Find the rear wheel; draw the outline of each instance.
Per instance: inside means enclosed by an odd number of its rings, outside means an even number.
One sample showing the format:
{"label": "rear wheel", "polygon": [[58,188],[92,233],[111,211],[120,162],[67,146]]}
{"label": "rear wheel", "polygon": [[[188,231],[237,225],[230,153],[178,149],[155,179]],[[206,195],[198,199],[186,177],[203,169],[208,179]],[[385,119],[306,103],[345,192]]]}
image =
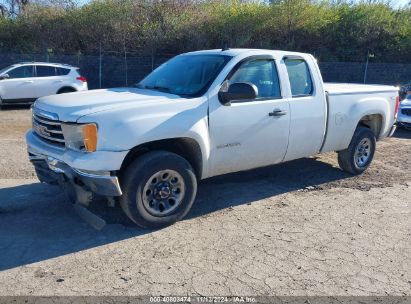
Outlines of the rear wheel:
{"label": "rear wheel", "polygon": [[197,188],[197,181],[192,167],[185,159],[176,154],[164,151],[154,151],[143,155],[135,160],[126,170],[122,184],[124,192],[120,200],[121,207],[128,217],[140,227],[151,228],[156,228],[166,226],[172,224],[181,219],[188,213],[195,199]]}
{"label": "rear wheel", "polygon": [[366,170],[372,162],[374,155],[376,147],[376,139],[374,133],[368,128],[362,126],[358,126],[356,130],[349,146],[347,149],[338,152],[338,159],[339,165],[343,170],[348,172],[352,174],[360,174]]}

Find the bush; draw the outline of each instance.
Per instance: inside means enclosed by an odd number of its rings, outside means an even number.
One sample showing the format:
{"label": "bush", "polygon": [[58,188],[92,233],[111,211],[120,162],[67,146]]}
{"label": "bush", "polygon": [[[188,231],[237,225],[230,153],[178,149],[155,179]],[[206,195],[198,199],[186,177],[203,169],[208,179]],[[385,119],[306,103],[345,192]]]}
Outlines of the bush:
{"label": "bush", "polygon": [[44,52],[50,48],[56,53],[75,53],[96,54],[101,50],[119,52],[130,51],[146,54],[160,53],[165,54],[175,54],[196,49],[221,48],[225,42],[231,47],[245,47],[296,50],[314,53],[322,60],[338,60],[363,61],[369,49],[376,55],[374,61],[399,62],[409,62],[411,57],[411,8],[394,9],[385,3],[379,2],[351,4],[339,1],[335,2],[307,0],[284,0],[272,1],[270,5],[260,1],[241,1],[237,0],[213,1],[176,0],[172,1],[138,0],[97,0],[83,6],[36,5],[32,4],[16,17],[0,18],[0,51],[22,53]]}

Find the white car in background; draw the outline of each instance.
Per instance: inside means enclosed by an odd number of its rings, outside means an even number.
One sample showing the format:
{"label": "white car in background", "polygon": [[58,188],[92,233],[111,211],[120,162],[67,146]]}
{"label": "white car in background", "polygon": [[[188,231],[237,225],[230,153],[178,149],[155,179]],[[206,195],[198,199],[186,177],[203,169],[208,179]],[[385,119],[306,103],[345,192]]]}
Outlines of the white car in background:
{"label": "white car in background", "polygon": [[54,63],[28,62],[15,64],[0,70],[0,106],[6,104],[21,104],[34,102],[37,98],[50,95],[88,90],[87,79],[79,74],[79,69],[70,65]]}
{"label": "white car in background", "polygon": [[399,126],[406,128],[411,130],[411,94],[401,101],[399,108],[397,122]]}

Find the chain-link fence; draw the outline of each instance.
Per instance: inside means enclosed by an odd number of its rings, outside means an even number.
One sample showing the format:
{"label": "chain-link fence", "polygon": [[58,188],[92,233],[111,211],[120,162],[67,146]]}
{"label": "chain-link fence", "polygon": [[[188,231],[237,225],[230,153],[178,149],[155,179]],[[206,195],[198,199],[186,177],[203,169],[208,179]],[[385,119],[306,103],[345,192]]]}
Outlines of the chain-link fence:
{"label": "chain-link fence", "polygon": [[[12,64],[25,61],[40,61],[62,63],[73,65],[79,67],[82,75],[88,78],[89,89],[117,87],[124,86],[128,86],[138,82],[155,68],[170,58],[174,56],[173,54],[165,54],[148,56],[130,52],[130,53],[121,54],[117,52],[105,52],[100,55],[90,55],[78,54],[68,55],[46,54],[22,54],[0,53],[0,69]],[[411,82],[411,64],[386,63],[365,62],[318,62],[325,82],[339,82],[358,83],[399,85]]]}
{"label": "chain-link fence", "polygon": [[15,63],[31,61],[60,63],[69,64],[80,68],[81,75],[87,78],[90,89],[106,88],[115,87],[128,86],[138,82],[154,69],[173,56],[169,54],[158,56],[139,56],[127,54],[125,56],[114,52],[100,55],[85,55],[81,54],[69,55],[41,54],[22,54],[0,53],[0,69]]}

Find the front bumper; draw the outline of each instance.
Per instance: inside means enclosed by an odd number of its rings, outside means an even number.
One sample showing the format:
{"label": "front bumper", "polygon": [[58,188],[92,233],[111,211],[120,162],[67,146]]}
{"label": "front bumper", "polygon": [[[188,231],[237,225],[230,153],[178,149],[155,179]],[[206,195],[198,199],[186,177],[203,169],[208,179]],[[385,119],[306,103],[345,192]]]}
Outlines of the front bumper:
{"label": "front bumper", "polygon": [[397,120],[398,125],[409,128],[411,128],[411,116],[409,115],[403,114],[402,111],[403,108],[400,108]]}
{"label": "front bumper", "polygon": [[101,151],[90,153],[77,152],[56,147],[45,142],[40,139],[30,130],[26,135],[27,148],[30,160],[34,166],[39,180],[51,184],[67,185],[67,182],[77,189],[84,189],[85,191],[104,196],[121,196],[122,193],[117,176],[113,176],[112,172],[119,170],[124,159],[128,151],[120,151],[116,152],[108,151]]}
{"label": "front bumper", "polygon": [[398,125],[401,127],[403,127],[407,129],[411,129],[411,123],[407,122],[398,122]]}
{"label": "front bumper", "polygon": [[72,168],[66,164],[50,156],[35,154],[29,152],[29,158],[35,168],[36,173],[40,181],[43,182],[55,185],[62,185],[67,182],[70,182],[73,186],[82,188],[98,195],[114,197],[115,196],[121,196],[122,194],[121,188],[117,176],[110,176],[110,172],[99,172],[99,174],[94,174],[76,169]]}
{"label": "front bumper", "polygon": [[115,171],[119,170],[128,152],[127,150],[123,151],[98,151],[91,153],[78,152],[61,148],[47,143],[42,140],[30,129],[26,134],[26,140],[28,152],[37,155],[43,155],[52,157],[66,164],[71,167],[84,171]]}

